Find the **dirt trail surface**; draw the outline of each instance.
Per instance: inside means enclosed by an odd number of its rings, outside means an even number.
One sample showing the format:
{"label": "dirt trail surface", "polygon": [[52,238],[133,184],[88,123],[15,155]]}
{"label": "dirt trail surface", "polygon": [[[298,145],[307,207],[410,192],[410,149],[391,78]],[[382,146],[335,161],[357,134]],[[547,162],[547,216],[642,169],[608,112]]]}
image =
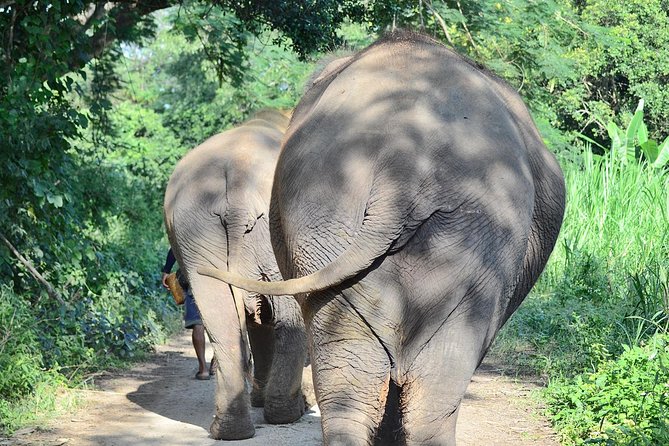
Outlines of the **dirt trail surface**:
{"label": "dirt trail surface", "polygon": [[[213,396],[215,389],[215,380],[199,381],[193,379],[197,366],[188,331],[184,332],[159,348],[149,360],[128,371],[97,377],[95,390],[83,391],[84,402],[78,411],[52,421],[49,425],[38,429],[25,429],[10,439],[0,439],[0,445],[87,446],[200,446],[229,444],[237,446],[258,445],[321,445],[320,415],[315,406],[297,422],[289,425],[269,425],[264,422],[261,409],[254,409],[255,438],[233,442],[217,441],[208,437],[208,429],[214,410]],[[485,362],[472,380],[460,412],[457,430],[458,446],[488,445],[493,446],[527,445],[558,446],[554,433],[539,413],[539,409],[529,395],[538,385],[509,378]],[[208,344],[206,354],[211,355],[212,350]]]}

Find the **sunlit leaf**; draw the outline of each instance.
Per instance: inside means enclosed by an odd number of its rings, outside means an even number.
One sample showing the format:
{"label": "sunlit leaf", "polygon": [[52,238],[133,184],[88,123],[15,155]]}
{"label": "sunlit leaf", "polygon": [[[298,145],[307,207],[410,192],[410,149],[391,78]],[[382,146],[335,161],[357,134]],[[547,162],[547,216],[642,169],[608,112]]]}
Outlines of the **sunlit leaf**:
{"label": "sunlit leaf", "polygon": [[664,167],[669,161],[669,136],[657,147],[658,154],[653,164],[653,167],[660,168]]}

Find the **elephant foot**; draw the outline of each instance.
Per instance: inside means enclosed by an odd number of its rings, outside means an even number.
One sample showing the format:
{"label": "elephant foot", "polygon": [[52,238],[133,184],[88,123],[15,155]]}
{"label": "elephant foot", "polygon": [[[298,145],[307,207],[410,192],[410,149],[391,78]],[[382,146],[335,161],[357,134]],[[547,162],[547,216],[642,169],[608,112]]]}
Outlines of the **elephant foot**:
{"label": "elephant foot", "polygon": [[217,440],[239,440],[251,438],[255,435],[255,429],[249,414],[241,418],[227,416],[222,418],[217,415],[214,416],[214,420],[210,427],[210,431],[211,437]]}
{"label": "elephant foot", "polygon": [[271,424],[284,424],[291,423],[298,420],[306,411],[306,405],[305,398],[301,392],[295,397],[287,400],[284,398],[272,398],[266,395],[264,409],[264,416],[267,422]]}

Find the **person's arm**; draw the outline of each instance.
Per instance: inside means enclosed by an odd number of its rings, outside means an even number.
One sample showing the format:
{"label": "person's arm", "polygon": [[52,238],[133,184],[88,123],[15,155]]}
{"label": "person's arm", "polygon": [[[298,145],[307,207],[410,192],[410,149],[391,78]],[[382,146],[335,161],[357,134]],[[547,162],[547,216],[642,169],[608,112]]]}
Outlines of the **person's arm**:
{"label": "person's arm", "polygon": [[166,260],[164,265],[162,269],[162,283],[165,288],[168,289],[168,286],[166,282],[167,277],[171,271],[176,261],[174,254],[171,248],[170,248],[167,254]]}

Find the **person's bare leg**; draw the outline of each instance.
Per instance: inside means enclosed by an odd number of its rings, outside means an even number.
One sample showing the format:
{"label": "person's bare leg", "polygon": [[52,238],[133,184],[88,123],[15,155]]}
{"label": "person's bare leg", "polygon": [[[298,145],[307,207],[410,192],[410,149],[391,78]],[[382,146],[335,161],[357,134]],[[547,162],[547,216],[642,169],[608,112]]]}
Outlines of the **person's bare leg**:
{"label": "person's bare leg", "polygon": [[208,372],[206,364],[205,355],[205,332],[203,324],[199,324],[192,327],[192,342],[194,347],[198,362],[198,376],[208,376]]}

